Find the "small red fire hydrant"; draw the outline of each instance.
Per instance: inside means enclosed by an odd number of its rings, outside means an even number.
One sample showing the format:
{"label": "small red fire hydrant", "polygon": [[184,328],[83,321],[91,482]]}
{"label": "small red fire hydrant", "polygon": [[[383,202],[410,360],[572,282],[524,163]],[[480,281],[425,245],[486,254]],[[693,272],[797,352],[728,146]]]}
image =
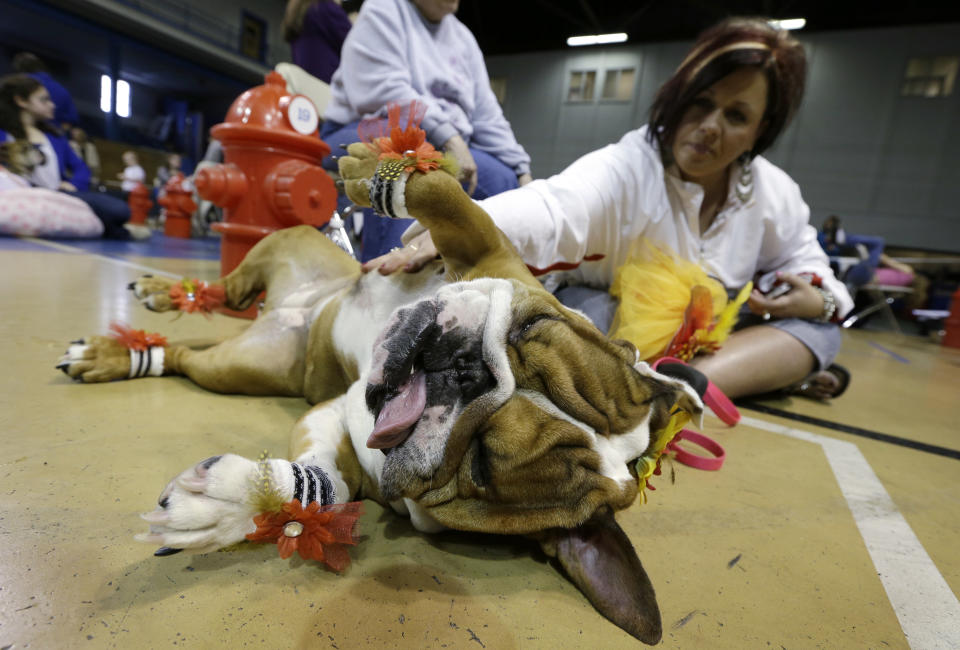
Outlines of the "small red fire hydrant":
{"label": "small red fire hydrant", "polygon": [[164,235],[180,238],[191,238],[191,224],[192,216],[197,208],[192,196],[192,190],[182,173],[177,173],[170,178],[164,187],[164,196],[158,199],[158,203],[165,208],[165,216]]}
{"label": "small red fire hydrant", "polygon": [[221,233],[221,273],[226,276],[259,240],[276,230],[302,224],[322,226],[328,222],[336,206],[337,193],[333,180],[320,166],[321,161],[331,150],[318,136],[319,115],[312,101],[304,95],[291,95],[282,76],[277,71],[266,74],[265,84],[246,91],[233,102],[224,122],[211,128],[211,135],[223,145],[224,163],[203,169],[196,174],[194,181],[199,195],[224,209],[224,222],[211,225],[213,229]]}
{"label": "small red fire hydrant", "polygon": [[131,215],[129,223],[134,224],[146,224],[148,214],[153,205],[150,195],[149,189],[142,183],[138,183],[134,189],[129,192],[128,199],[128,205]]}

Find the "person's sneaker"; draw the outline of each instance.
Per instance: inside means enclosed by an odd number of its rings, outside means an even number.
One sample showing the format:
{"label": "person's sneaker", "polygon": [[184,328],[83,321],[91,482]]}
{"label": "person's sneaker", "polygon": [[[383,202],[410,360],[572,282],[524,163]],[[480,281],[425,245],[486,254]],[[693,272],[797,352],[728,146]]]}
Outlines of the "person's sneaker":
{"label": "person's sneaker", "polygon": [[150,239],[152,232],[149,227],[141,224],[132,224],[128,223],[123,226],[130,234],[133,239],[138,240]]}

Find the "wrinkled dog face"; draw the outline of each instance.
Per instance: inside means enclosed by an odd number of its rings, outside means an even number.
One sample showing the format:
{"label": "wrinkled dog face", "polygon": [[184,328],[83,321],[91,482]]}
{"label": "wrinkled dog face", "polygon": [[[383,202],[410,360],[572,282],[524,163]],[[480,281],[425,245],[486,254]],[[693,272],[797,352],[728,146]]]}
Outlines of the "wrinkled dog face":
{"label": "wrinkled dog face", "polygon": [[650,442],[650,432],[663,429],[675,404],[697,414],[703,408],[697,395],[685,384],[649,371],[635,371],[633,348],[609,341],[587,319],[561,306],[551,294],[510,280],[483,279],[447,285],[431,298],[397,310],[376,343],[365,399],[377,422],[367,445],[387,452],[380,485],[384,498],[412,498],[438,521],[450,528],[500,533],[526,533],[581,524],[604,504],[615,510],[628,506],[638,494],[631,461],[643,454]]}

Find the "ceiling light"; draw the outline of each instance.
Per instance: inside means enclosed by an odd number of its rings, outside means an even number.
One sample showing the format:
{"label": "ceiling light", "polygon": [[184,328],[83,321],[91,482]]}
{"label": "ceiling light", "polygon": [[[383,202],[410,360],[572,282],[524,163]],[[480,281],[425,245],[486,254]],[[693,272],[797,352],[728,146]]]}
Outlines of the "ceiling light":
{"label": "ceiling light", "polygon": [[805,25],[807,21],[803,18],[795,18],[791,19],[786,19],[772,20],[768,21],[771,26],[778,29],[787,30],[795,30],[802,29]]}
{"label": "ceiling light", "polygon": [[610,34],[589,35],[579,36],[572,36],[567,39],[567,45],[572,47],[581,46],[602,44],[619,43],[627,41],[628,37],[626,33],[612,33]]}

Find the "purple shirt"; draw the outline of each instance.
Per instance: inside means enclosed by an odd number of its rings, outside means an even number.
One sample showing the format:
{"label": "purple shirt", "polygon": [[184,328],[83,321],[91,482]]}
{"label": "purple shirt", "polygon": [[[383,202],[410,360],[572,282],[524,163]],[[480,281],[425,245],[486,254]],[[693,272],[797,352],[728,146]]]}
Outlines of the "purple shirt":
{"label": "purple shirt", "polygon": [[291,44],[292,59],[294,63],[312,75],[329,84],[334,72],[339,66],[341,48],[345,38],[351,27],[351,23],[346,13],[339,4],[331,0],[318,0],[307,10],[300,34]]}

